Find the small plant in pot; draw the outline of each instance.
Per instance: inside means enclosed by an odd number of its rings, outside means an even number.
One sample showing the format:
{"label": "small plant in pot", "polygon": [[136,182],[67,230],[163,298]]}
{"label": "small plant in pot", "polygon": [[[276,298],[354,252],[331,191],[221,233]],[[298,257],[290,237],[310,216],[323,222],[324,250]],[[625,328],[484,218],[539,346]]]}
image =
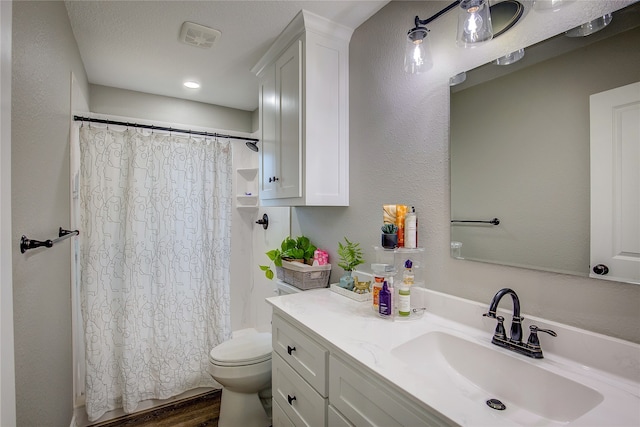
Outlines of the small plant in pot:
{"label": "small plant in pot", "polygon": [[382,233],[381,238],[381,244],[383,248],[388,249],[395,249],[398,244],[398,234],[397,236],[398,227],[394,224],[389,223],[385,223],[381,228]]}
{"label": "small plant in pot", "polygon": [[363,252],[359,243],[351,242],[344,236],[345,244],[339,243],[338,251],[339,261],[338,266],[342,268],[345,273],[340,279],[339,286],[346,289],[353,291],[354,287],[354,279],[351,275],[352,271],[359,265],[364,263]]}
{"label": "small plant in pot", "polygon": [[[310,241],[308,237],[300,236],[294,239],[290,237],[288,237],[283,240],[279,249],[277,248],[266,252],[267,257],[271,260],[273,265],[277,267],[282,267],[282,260],[311,264],[315,252],[317,248]],[[274,275],[270,265],[259,265],[260,269],[265,272],[265,276],[269,279],[273,279]]]}

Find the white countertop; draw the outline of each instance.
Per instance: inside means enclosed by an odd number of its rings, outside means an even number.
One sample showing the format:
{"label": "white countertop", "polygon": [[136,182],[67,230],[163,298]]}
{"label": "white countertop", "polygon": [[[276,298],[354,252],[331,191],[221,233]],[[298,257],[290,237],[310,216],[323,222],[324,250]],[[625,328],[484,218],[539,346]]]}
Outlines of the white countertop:
{"label": "white countertop", "polygon": [[[409,394],[415,402],[435,410],[459,425],[479,426],[527,425],[544,426],[567,425],[574,426],[640,426],[640,345],[584,331],[568,326],[533,318],[539,327],[550,327],[559,333],[557,338],[539,336],[546,358],[535,360],[495,346],[490,343],[496,320],[481,317],[487,309],[486,305],[423,289],[412,290],[412,298],[421,298],[428,311],[423,316],[409,321],[392,321],[378,317],[368,302],[357,302],[323,288],[290,295],[268,298],[276,313],[289,316],[322,339],[329,348],[351,358],[350,363],[360,363],[362,368],[370,371]],[[605,397],[594,409],[569,423],[562,423],[525,411],[496,411],[487,407],[486,400],[462,391],[445,378],[432,375],[427,364],[414,363],[410,366],[390,353],[392,349],[426,333],[436,331],[461,337],[553,372],[598,391]],[[511,316],[505,312],[505,325],[508,330]],[[514,381],[518,381],[518,372],[513,372]]]}

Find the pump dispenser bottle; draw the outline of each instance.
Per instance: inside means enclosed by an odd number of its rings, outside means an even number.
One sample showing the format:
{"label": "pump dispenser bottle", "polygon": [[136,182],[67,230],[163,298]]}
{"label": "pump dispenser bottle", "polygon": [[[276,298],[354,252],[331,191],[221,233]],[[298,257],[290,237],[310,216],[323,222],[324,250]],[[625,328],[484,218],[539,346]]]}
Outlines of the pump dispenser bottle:
{"label": "pump dispenser bottle", "polygon": [[414,274],[412,270],[413,262],[408,258],[404,264],[405,270],[403,274],[403,278],[398,294],[398,315],[401,317],[408,317],[410,314],[410,289],[414,282]]}

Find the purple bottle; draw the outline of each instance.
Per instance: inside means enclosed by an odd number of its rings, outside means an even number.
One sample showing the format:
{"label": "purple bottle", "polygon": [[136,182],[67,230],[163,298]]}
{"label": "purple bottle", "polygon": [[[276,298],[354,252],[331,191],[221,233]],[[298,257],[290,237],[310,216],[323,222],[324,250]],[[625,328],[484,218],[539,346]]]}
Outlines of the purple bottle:
{"label": "purple bottle", "polygon": [[391,316],[392,312],[392,295],[387,283],[385,280],[379,294],[379,314],[385,316]]}

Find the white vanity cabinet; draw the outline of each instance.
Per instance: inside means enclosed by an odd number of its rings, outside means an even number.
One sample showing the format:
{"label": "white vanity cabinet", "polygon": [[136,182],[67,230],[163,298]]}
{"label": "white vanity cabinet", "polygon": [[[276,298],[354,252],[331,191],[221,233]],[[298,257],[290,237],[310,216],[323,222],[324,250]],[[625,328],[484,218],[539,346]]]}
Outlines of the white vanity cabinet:
{"label": "white vanity cabinet", "polygon": [[[355,366],[343,360],[337,356],[331,355],[329,369],[329,396],[330,404],[341,418],[348,423],[343,425],[393,427],[401,427],[406,426],[419,427],[438,426],[443,425],[441,421],[412,404],[399,393],[390,392],[388,386],[361,371]],[[338,419],[337,424],[341,425]]]}
{"label": "white vanity cabinet", "polygon": [[283,426],[290,422],[296,426],[327,426],[326,417],[328,398],[327,372],[329,351],[307,335],[279,316],[274,314],[272,324],[273,349],[272,364],[272,389],[275,412],[279,421],[274,417],[273,422],[276,427],[281,420]]}
{"label": "white vanity cabinet", "polygon": [[346,426],[377,426],[384,427],[402,426],[423,427],[444,425],[441,421],[403,397],[401,391],[393,388],[357,367],[353,362],[349,362],[336,351],[331,351],[331,345],[311,336],[311,332],[287,319],[285,315],[273,314],[273,347],[274,351],[272,363],[273,427],[288,426],[335,427]]}
{"label": "white vanity cabinet", "polygon": [[303,10],[291,22],[252,70],[259,77],[259,117],[261,137],[259,187],[260,203],[265,206],[349,206],[348,83],[348,45],[353,30]]}

